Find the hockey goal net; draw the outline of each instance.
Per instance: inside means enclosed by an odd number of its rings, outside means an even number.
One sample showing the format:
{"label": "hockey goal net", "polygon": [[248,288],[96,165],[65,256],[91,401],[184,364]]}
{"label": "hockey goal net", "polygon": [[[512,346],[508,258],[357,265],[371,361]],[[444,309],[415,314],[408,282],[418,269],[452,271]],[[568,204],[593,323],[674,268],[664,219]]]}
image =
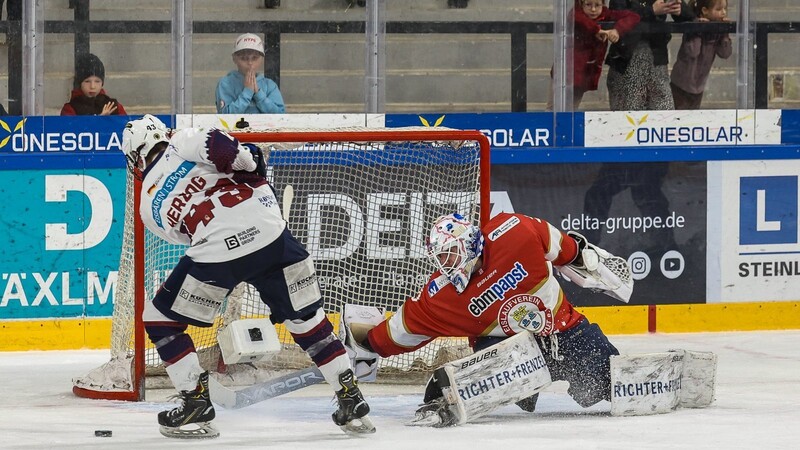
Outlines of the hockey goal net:
{"label": "hockey goal net", "polygon": [[[290,230],[313,256],[328,316],[336,328],[343,302],[380,306],[390,315],[408,298],[417,295],[435,266],[425,256],[425,242],[432,219],[457,210],[477,223],[484,223],[489,217],[489,142],[481,132],[414,127],[406,128],[310,130],[243,130],[234,134],[240,141],[258,144],[268,157],[268,178],[275,189]],[[128,174],[123,245],[114,297],[110,360],[83,377],[74,379],[73,393],[83,397],[142,401],[146,387],[169,387],[161,361],[146,336],[139,317],[145,301],[149,301],[186,249],[163,241],[144,229],[137,212],[139,184]],[[276,327],[284,349],[264,362],[224,366],[217,343],[216,334],[232,320],[268,316],[269,312],[252,287],[243,283],[231,293],[212,328],[188,327],[203,366],[226,384],[244,384],[273,377],[279,372],[307,367],[313,364],[281,324]],[[433,368],[469,352],[465,339],[440,338],[414,352],[380,360],[378,381],[422,381]]]}

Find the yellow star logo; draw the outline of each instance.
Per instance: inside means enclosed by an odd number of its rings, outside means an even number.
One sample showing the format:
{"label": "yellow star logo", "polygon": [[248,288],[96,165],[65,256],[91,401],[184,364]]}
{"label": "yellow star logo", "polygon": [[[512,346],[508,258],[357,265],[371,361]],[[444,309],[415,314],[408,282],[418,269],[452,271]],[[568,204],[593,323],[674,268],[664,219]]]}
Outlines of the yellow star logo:
{"label": "yellow star logo", "polygon": [[625,141],[630,139],[635,135],[637,128],[647,121],[649,115],[647,114],[638,119],[636,119],[630,115],[626,114],[626,118],[629,123],[634,127],[626,136]]}
{"label": "yellow star logo", "polygon": [[4,138],[0,142],[0,149],[7,145],[13,134],[15,133],[23,127],[25,122],[28,118],[23,118],[17,123],[12,131],[8,123],[0,119],[0,127],[4,130],[10,134]]}
{"label": "yellow star logo", "polygon": [[428,120],[421,116],[418,116],[423,126],[428,127],[437,127],[441,125],[445,118],[445,115],[441,115],[438,119],[437,118],[433,125],[430,124]]}

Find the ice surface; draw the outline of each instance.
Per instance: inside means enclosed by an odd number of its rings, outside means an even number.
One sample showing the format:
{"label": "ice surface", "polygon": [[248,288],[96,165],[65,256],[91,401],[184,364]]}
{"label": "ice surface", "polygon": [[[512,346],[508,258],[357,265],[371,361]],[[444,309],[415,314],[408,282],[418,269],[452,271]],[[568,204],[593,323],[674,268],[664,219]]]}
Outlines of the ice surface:
{"label": "ice surface", "polygon": [[[680,348],[718,353],[716,401],[707,409],[684,409],[663,415],[639,417],[610,417],[610,404],[604,402],[583,410],[567,395],[565,383],[555,383],[540,398],[535,413],[525,413],[512,404],[472,423],[458,428],[432,429],[406,426],[422,397],[423,386],[361,385],[372,407],[371,417],[378,429],[377,434],[353,438],[342,433],[329,418],[335,407],[330,386],[320,385],[240,410],[218,410],[216,424],[222,436],[208,441],[179,441],[159,435],[155,414],[171,405],[165,401],[168,391],[149,391],[149,402],[136,403],[81,399],[71,395],[71,377],[81,375],[108,359],[108,351],[0,352],[0,448],[110,448],[123,449],[202,448],[357,449],[473,449],[510,450],[516,448],[552,450],[557,449],[800,449],[800,331],[777,332],[664,334],[610,337],[622,353],[651,352]],[[94,437],[96,429],[112,429],[113,437]]]}

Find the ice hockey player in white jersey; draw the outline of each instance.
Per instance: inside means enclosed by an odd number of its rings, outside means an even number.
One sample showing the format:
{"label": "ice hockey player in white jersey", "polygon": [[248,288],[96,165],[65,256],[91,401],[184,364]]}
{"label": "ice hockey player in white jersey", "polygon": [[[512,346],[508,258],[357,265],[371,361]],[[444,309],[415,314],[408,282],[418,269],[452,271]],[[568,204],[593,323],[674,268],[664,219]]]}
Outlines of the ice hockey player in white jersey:
{"label": "ice hockey player in white jersey", "polygon": [[236,285],[244,281],[254,286],[270,309],[273,323],[282,323],[319,368],[328,383],[335,388],[339,406],[332,416],[334,422],[346,432],[367,433],[376,431],[368,417],[369,407],[359,389],[343,344],[333,333],[333,328],[322,309],[323,303],[312,260],[301,244],[291,235],[281,214],[275,193],[267,181],[264,155],[254,144],[243,144],[222,130],[197,128],[170,130],[155,116],[147,115],[140,119],[128,122],[123,132],[122,148],[130,171],[142,180],[140,216],[149,230],[170,243],[188,245],[186,252],[151,301],[146,303],[143,313],[144,329],[155,346],[181,401],[180,406],[157,415],[162,434],[169,437],[194,438],[215,437],[219,432],[209,423],[216,416],[208,392],[208,372],[201,368],[191,337],[185,333],[188,325],[210,327],[226,297]]}

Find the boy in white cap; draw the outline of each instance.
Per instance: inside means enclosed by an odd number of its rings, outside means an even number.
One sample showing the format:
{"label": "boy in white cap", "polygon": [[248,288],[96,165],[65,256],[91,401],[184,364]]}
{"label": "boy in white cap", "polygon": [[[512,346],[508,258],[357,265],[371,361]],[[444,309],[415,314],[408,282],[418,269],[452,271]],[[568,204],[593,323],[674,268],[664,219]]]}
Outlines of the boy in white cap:
{"label": "boy in white cap", "polygon": [[263,40],[256,34],[247,33],[238,36],[235,42],[232,58],[238,69],[230,71],[227,75],[220,79],[216,89],[216,108],[218,113],[227,114],[249,114],[268,113],[273,114],[285,112],[283,98],[276,83],[257,72],[264,65],[264,47]]}

